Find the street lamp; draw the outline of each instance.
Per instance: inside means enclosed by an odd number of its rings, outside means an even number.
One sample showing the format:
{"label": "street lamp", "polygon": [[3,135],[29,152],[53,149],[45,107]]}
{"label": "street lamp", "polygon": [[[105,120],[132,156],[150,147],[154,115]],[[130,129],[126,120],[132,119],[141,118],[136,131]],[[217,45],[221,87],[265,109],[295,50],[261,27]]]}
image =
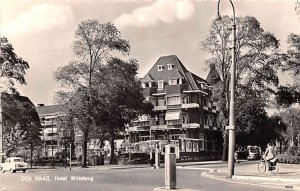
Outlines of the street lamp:
{"label": "street lamp", "polygon": [[52,124],[51,127],[52,131],[51,136],[51,146],[52,150],[51,153],[52,151],[51,156],[52,154],[51,159],[51,167],[53,168],[54,165],[53,164],[54,161],[52,160],[54,159],[53,154],[53,148],[54,150],[53,145],[53,129],[54,123],[53,125],[54,121],[53,123],[54,118],[50,119],[52,120]]}
{"label": "street lamp", "polygon": [[[230,99],[230,103],[229,120],[229,124],[230,125],[225,128],[229,131],[229,138],[228,159],[228,170],[229,170],[228,174],[228,178],[231,178],[234,173],[234,161],[235,141],[235,78],[236,58],[235,54],[236,44],[236,32],[235,13],[235,9],[232,1],[230,0],[229,0],[231,4],[233,11],[233,39],[232,56],[231,75],[231,79],[230,86],[231,84]],[[217,19],[220,20],[221,18],[219,11],[220,4],[220,0],[218,0],[218,12]]]}

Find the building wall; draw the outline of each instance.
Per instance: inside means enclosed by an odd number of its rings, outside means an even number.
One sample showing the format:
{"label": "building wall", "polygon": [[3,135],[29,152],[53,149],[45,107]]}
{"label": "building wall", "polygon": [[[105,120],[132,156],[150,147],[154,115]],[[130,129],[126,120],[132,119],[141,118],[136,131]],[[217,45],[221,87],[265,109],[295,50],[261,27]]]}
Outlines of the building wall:
{"label": "building wall", "polygon": [[[161,144],[161,148],[165,144],[171,143],[175,145],[179,152],[177,158],[183,160],[199,160],[211,158],[218,156],[217,152],[219,152],[223,149],[219,147],[222,142],[221,132],[215,121],[218,113],[215,107],[213,110],[213,105],[210,99],[211,95],[209,85],[206,81],[195,75],[190,73],[185,68],[176,56],[168,56],[159,59],[156,63],[142,80],[143,84],[143,94],[154,106],[155,117],[146,121],[136,121],[130,124],[127,131],[129,140],[129,144],[132,149],[131,152],[149,152],[149,148],[153,147],[153,143]],[[164,89],[158,89],[159,84],[164,79]],[[174,63],[173,71],[166,66],[171,63]],[[139,147],[146,148],[148,143],[148,149],[139,149]],[[171,80],[178,78],[177,83]]]}

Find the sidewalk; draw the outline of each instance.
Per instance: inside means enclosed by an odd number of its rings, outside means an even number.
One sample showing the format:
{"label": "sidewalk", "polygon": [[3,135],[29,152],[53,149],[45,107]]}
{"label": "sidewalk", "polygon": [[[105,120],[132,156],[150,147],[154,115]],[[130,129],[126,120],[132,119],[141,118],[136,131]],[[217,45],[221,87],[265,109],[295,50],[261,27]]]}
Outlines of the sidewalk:
{"label": "sidewalk", "polygon": [[247,164],[237,163],[234,170],[235,172],[231,179],[227,178],[228,174],[228,170],[227,167],[212,169],[210,169],[206,172],[202,173],[202,175],[207,177],[224,181],[248,184],[252,184],[265,186],[281,188],[293,190],[300,190],[300,164],[285,164],[279,163],[279,170],[278,174],[272,174],[271,172],[259,173],[257,168],[258,164]]}

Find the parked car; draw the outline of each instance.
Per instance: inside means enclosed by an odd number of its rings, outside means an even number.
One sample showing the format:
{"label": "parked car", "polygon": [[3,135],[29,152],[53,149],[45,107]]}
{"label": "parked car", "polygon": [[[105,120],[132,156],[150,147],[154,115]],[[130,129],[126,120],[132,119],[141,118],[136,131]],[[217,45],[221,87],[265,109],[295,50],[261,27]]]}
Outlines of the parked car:
{"label": "parked car", "polygon": [[24,160],[20,157],[10,157],[6,159],[4,164],[3,162],[1,165],[1,170],[4,174],[5,171],[9,171],[13,173],[17,171],[21,171],[26,172],[26,169],[27,171],[29,165],[27,164],[29,163],[24,162]]}
{"label": "parked car", "polygon": [[256,160],[261,158],[261,148],[257,146],[247,146],[248,152],[248,154],[247,159],[250,160]]}

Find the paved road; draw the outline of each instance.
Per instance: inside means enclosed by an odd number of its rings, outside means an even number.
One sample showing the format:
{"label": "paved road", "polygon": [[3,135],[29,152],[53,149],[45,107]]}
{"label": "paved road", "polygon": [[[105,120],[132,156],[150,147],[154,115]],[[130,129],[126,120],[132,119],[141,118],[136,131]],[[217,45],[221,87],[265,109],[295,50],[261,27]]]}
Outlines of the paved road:
{"label": "paved road", "polygon": [[[58,191],[62,190],[67,191],[137,191],[150,191],[154,188],[164,186],[164,169],[159,169],[157,170],[148,168],[132,169],[109,169],[105,168],[101,169],[83,169],[79,168],[71,171],[62,169],[46,170],[37,170],[36,172],[18,173],[5,173],[0,175],[2,190],[17,191]],[[257,186],[225,182],[202,177],[201,174],[204,171],[198,170],[177,169],[177,187],[206,191],[228,191],[232,190],[237,191],[271,191],[276,190],[273,188],[269,188]],[[55,177],[67,177],[67,180],[55,180]],[[70,180],[72,177],[81,180]]]}

